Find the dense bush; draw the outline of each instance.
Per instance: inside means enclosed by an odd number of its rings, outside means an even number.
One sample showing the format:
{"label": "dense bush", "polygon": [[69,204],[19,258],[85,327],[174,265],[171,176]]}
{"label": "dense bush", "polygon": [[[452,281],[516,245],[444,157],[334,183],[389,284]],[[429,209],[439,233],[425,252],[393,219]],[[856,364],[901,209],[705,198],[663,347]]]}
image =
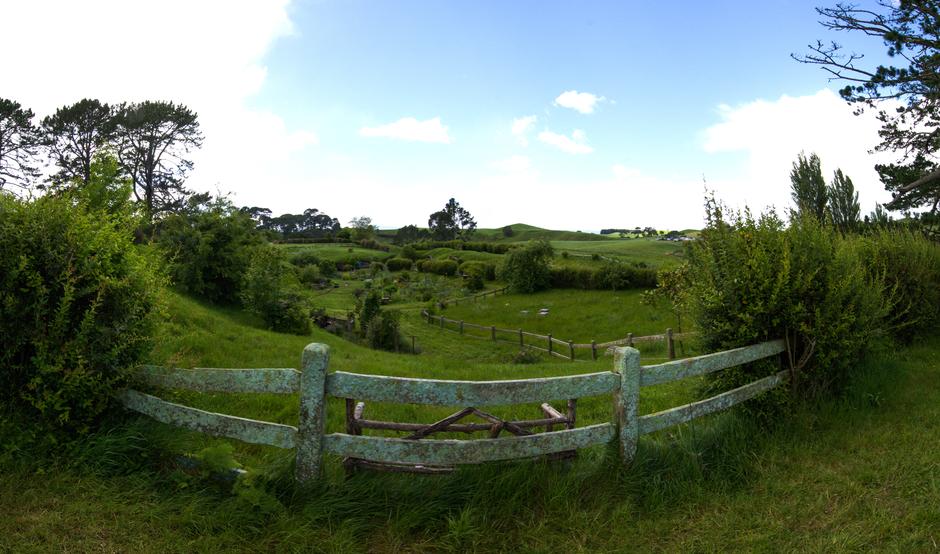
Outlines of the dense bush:
{"label": "dense bush", "polygon": [[890,297],[890,311],[887,317],[887,329],[900,341],[909,342],[918,336],[935,333],[940,325],[940,245],[927,240],[920,232],[900,228],[891,230],[875,230],[864,240],[864,259],[868,260],[869,269],[873,278],[884,277]]}
{"label": "dense bush", "polygon": [[294,269],[287,261],[282,251],[272,246],[257,248],[246,272],[242,289],[241,297],[246,309],[260,316],[268,327],[276,331],[302,335],[310,333],[312,307],[300,289]]}
{"label": "dense bush", "polygon": [[397,311],[384,310],[379,310],[368,322],[365,338],[367,344],[374,349],[390,350],[395,350],[397,345],[401,345],[399,314]]}
{"label": "dense bush", "polygon": [[374,239],[369,238],[365,238],[358,242],[359,246],[366,249],[379,250],[379,251],[388,252],[391,248],[387,245],[380,243]]}
{"label": "dense bush", "polygon": [[[805,357],[806,365],[794,368],[795,381],[793,385],[798,395],[814,395],[841,386],[868,345],[879,336],[886,309],[883,281],[866,268],[859,239],[845,239],[833,229],[820,224],[810,217],[793,221],[787,227],[772,211],[755,219],[747,212],[726,218],[721,206],[711,199],[707,204],[707,226],[689,251],[689,265],[683,296],[706,351],[717,351],[786,337],[792,349],[792,357],[797,363]],[[724,389],[741,385],[780,369],[781,365],[764,363],[747,365],[716,373],[711,382],[715,389]],[[790,398],[778,389],[776,393],[764,396],[763,406]]]}
{"label": "dense bush", "polygon": [[89,430],[109,405],[116,388],[121,386],[130,370],[149,352],[162,283],[152,261],[142,248],[133,246],[130,232],[114,225],[106,212],[88,212],[63,199],[46,197],[27,203],[0,194],[0,404],[19,413],[55,437]]}
{"label": "dense bush", "polygon": [[219,203],[204,211],[193,213],[170,215],[159,223],[157,244],[170,262],[170,275],[175,285],[186,291],[200,296],[212,302],[233,303],[237,301],[246,270],[252,259],[254,251],[263,241],[260,233],[255,230],[255,223],[249,216],[224,203]]}
{"label": "dense bush", "polygon": [[598,268],[579,266],[564,266],[551,268],[551,288],[575,288],[587,290],[622,290],[642,288],[646,289],[655,287],[657,280],[655,270],[616,262],[609,262]]}
{"label": "dense bush", "polygon": [[551,285],[550,261],[553,255],[553,248],[546,240],[537,240],[529,243],[524,247],[511,250],[507,255],[500,270],[500,277],[513,292],[529,293],[545,289]]}
{"label": "dense bush", "polygon": [[298,267],[315,266],[321,262],[321,260],[314,250],[301,250],[290,255],[289,262]]}
{"label": "dense bush", "polygon": [[392,258],[386,261],[386,266],[389,271],[395,271],[410,270],[412,267],[414,262],[410,259],[406,258]]}
{"label": "dense bush", "polygon": [[464,250],[482,252],[497,254],[504,254],[517,246],[513,244],[509,244],[479,241],[469,242],[458,240],[450,240],[448,241],[422,241],[413,244],[414,248],[421,250],[429,250],[437,248],[448,248],[456,250]]}
{"label": "dense bush", "polygon": [[468,261],[460,264],[459,267],[459,273],[466,275],[470,273],[480,274],[482,278],[488,281],[492,281],[496,279],[496,265],[488,262],[474,261]]}
{"label": "dense bush", "polygon": [[422,272],[448,276],[456,276],[458,269],[458,262],[451,260],[424,259],[416,263],[417,269]]}

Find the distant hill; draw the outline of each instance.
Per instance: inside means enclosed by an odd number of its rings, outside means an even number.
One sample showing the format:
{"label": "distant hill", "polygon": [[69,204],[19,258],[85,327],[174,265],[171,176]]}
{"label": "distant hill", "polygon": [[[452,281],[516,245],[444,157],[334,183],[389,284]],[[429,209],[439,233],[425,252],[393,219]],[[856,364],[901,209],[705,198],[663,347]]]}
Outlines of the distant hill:
{"label": "distant hill", "polygon": [[[517,223],[507,226],[512,229],[512,236],[506,237],[503,231],[504,227],[494,228],[478,228],[474,234],[472,240],[500,242],[525,242],[530,240],[541,239],[552,241],[591,241],[622,240],[616,235],[604,235],[588,232],[557,230],[546,229],[521,223]],[[379,239],[391,241],[397,233],[397,229],[382,229],[377,232]],[[694,237],[690,229],[681,233]]]}

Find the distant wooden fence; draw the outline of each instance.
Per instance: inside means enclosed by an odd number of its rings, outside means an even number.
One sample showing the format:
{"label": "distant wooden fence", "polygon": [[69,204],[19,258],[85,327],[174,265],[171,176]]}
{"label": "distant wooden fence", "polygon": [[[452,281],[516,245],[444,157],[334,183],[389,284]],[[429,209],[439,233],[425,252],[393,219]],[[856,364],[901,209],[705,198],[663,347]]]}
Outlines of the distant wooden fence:
{"label": "distant wooden fence", "polygon": [[[675,333],[668,327],[663,334],[640,336],[634,336],[629,332],[626,338],[600,343],[593,341],[589,343],[576,343],[555,338],[552,334],[544,335],[518,329],[514,330],[476,324],[430,314],[427,310],[422,310],[421,315],[431,325],[436,325],[443,329],[463,334],[472,329],[483,331],[484,335],[488,333],[491,341],[501,340],[518,343],[520,347],[529,347],[573,362],[576,358],[575,350],[590,350],[592,360],[596,360],[599,352],[603,355],[609,348],[619,346],[633,346],[643,343],[664,342],[670,360],[676,358],[675,342],[695,335],[691,332]],[[540,343],[533,345],[533,340]]]}
{"label": "distant wooden fence", "polygon": [[[640,352],[630,347],[618,348],[614,371],[549,378],[495,381],[460,381],[419,379],[336,372],[328,374],[329,348],[321,344],[308,344],[302,355],[302,369],[170,369],[148,366],[141,369],[140,376],[151,385],[208,392],[300,394],[298,427],[203,411],[129,389],[118,394],[125,407],[168,424],[250,443],[296,449],[296,479],[305,481],[319,477],[324,452],[371,464],[430,469],[561,453],[618,439],[623,460],[628,464],[635,455],[638,437],[725,409],[779,385],[789,375],[786,370],[704,400],[648,415],[639,416],[640,388],[705,374],[774,356],[787,350],[782,339],[717,353],[650,366],[640,366]],[[434,424],[409,424],[409,437],[395,438],[362,435],[362,428],[381,428],[363,423],[361,410],[356,417],[357,400],[449,406],[470,406]],[[574,403],[570,403],[567,417],[543,403],[544,418],[533,423],[503,421],[478,410],[477,406],[519,404],[602,395],[614,393],[616,421],[574,428]],[[486,420],[492,437],[499,435],[497,428],[511,430],[515,436],[468,440],[441,439],[421,440],[432,433],[447,430],[477,431],[475,424],[456,424],[457,420],[472,415]],[[346,398],[347,426],[346,433],[325,433],[327,397]],[[542,425],[547,431],[535,434],[529,430]],[[551,430],[554,424],[563,424],[565,429]]]}
{"label": "distant wooden fence", "polygon": [[495,296],[501,293],[506,294],[508,287],[502,287],[500,288],[494,289],[480,293],[463,297],[442,300],[442,304],[451,304],[458,305],[462,302],[475,302],[478,300],[484,299],[489,296]]}

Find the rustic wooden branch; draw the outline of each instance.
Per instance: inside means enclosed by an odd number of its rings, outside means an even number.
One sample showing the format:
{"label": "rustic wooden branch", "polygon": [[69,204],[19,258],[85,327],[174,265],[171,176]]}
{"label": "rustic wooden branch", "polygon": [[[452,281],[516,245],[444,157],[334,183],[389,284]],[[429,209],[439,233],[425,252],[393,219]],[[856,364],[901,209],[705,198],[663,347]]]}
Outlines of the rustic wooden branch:
{"label": "rustic wooden branch", "polygon": [[423,428],[404,438],[410,440],[418,440],[440,430],[461,419],[467,415],[474,412],[474,408],[464,408],[464,409]]}

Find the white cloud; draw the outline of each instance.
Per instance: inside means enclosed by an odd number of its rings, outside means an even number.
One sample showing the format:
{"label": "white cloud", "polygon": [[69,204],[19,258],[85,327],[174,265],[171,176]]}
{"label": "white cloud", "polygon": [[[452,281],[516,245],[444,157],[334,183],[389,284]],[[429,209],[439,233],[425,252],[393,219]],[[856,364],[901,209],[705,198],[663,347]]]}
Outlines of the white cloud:
{"label": "white cloud", "polygon": [[619,180],[629,180],[640,177],[641,173],[638,169],[633,168],[629,168],[621,164],[615,164],[611,167],[611,171],[615,178]]}
{"label": "white cloud", "polygon": [[538,135],[538,139],[542,142],[553,146],[565,152],[572,154],[585,154],[593,152],[593,148],[586,144],[586,134],[581,130],[574,130],[571,137],[547,131],[543,131]]}
{"label": "white cloud", "polygon": [[705,129],[703,149],[712,154],[745,153],[746,161],[737,175],[725,183],[724,190],[716,187],[717,194],[739,204],[747,203],[756,210],[771,204],[781,209],[790,205],[790,190],[789,173],[793,162],[801,151],[818,153],[827,182],[837,167],[851,177],[858,191],[863,214],[873,209],[876,201],[882,203],[891,199],[873,168],[876,163],[891,160],[892,155],[867,153],[880,141],[877,132],[881,125],[870,112],[856,117],[852,108],[830,90],[824,89],[812,95],[793,97],[785,95],[773,101],[757,100],[738,106],[719,105],[718,112],[723,121]]}
{"label": "white cloud", "polygon": [[449,144],[452,140],[448,133],[448,128],[441,124],[439,116],[422,122],[412,117],[405,117],[395,122],[374,127],[364,127],[360,129],[360,135],[366,137],[382,137],[408,141],[440,143]]}
{"label": "white cloud", "polygon": [[517,141],[523,146],[527,146],[528,142],[527,135],[530,130],[534,127],[537,121],[537,116],[533,115],[513,119],[511,127],[511,131],[513,135],[517,137]]}
{"label": "white cloud", "polygon": [[[199,2],[181,0],[147,3],[106,0],[74,2],[34,1],[5,4],[0,22],[0,51],[18,53],[5,59],[3,95],[18,100],[41,116],[87,96],[111,103],[152,99],[179,101],[197,112],[205,138],[203,149],[193,155],[195,169],[187,183],[193,189],[233,191],[242,197],[265,197],[271,190],[259,192],[259,183],[271,182],[286,157],[318,142],[313,130],[291,130],[282,118],[272,111],[249,106],[249,99],[261,90],[267,74],[263,59],[276,40],[294,33],[288,13],[289,0],[248,0],[234,4],[222,0]],[[35,33],[37,24],[43,25],[43,39],[37,41]]]}
{"label": "white cloud", "polygon": [[516,173],[526,171],[530,169],[531,165],[530,159],[526,156],[518,155],[514,155],[506,159],[493,162],[489,164],[491,168],[508,173]]}
{"label": "white cloud", "polygon": [[593,113],[597,104],[606,98],[585,92],[579,92],[575,90],[562,92],[555,100],[555,104],[559,106],[575,110],[583,114],[589,114]]}

